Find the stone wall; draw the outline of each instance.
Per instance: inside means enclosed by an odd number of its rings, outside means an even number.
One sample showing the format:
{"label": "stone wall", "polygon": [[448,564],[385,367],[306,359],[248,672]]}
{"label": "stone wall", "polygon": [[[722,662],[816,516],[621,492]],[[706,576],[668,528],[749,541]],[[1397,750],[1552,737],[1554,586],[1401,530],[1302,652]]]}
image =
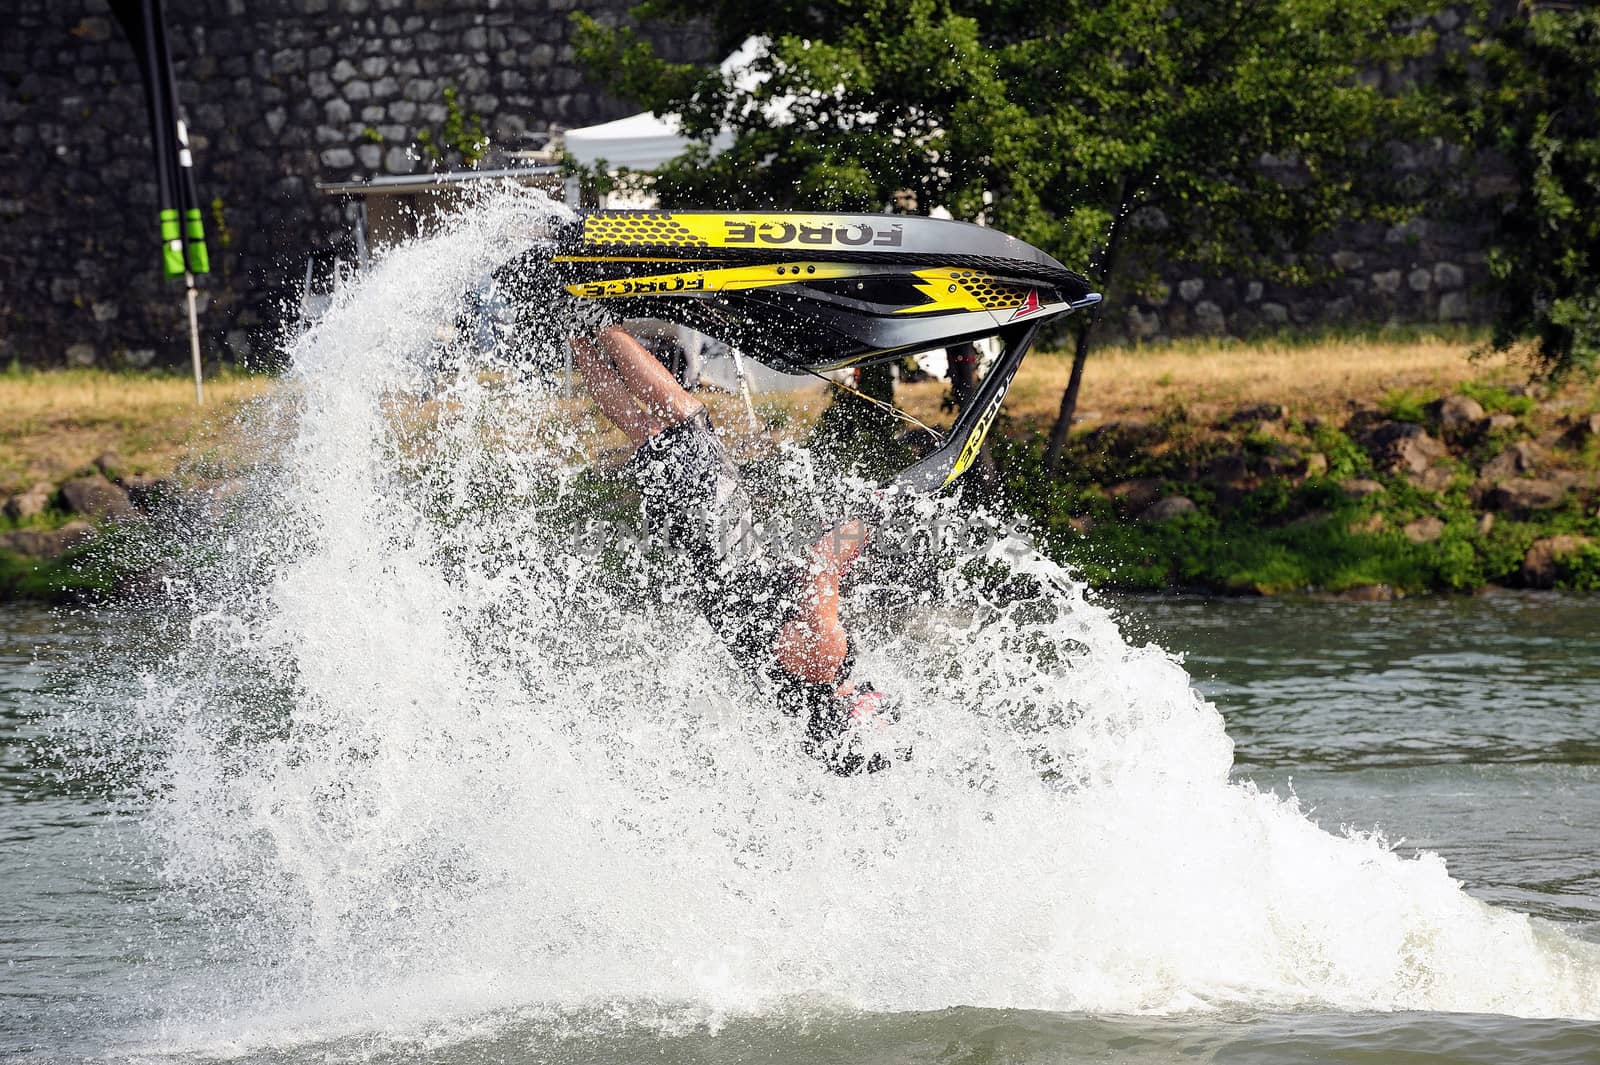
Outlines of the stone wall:
{"label": "stone wall", "polygon": [[[1109,333],[1128,339],[1156,341],[1183,335],[1250,335],[1293,328],[1322,329],[1369,326],[1483,323],[1492,315],[1480,288],[1487,279],[1485,250],[1488,224],[1499,198],[1516,187],[1512,176],[1493,159],[1465,160],[1458,151],[1426,146],[1399,146],[1391,170],[1372,173],[1371,181],[1423,179],[1423,184],[1443,184],[1454,200],[1447,217],[1442,209],[1394,226],[1371,223],[1346,226],[1316,252],[1312,266],[1330,275],[1324,282],[1300,289],[1246,276],[1216,276],[1172,263],[1158,270],[1162,280],[1143,293],[1117,293],[1102,322]],[[1438,42],[1432,55],[1379,75],[1389,91],[1399,91],[1406,82],[1427,80],[1444,55],[1468,48],[1462,4],[1413,23],[1413,30],[1432,29]],[[1501,18],[1515,11],[1518,0],[1490,0]],[[1135,217],[1133,223],[1162,225],[1162,220]]]}
{"label": "stone wall", "polygon": [[[271,345],[286,300],[297,297],[308,256],[348,237],[342,207],[315,191],[314,182],[409,171],[420,164],[407,149],[422,129],[437,129],[445,119],[444,89],[454,85],[463,110],[481,115],[496,145],[516,148],[557,123],[567,128],[620,117],[634,109],[585,80],[572,55],[569,15],[575,0],[167,0],[169,36],[181,99],[193,127],[197,182],[206,210],[213,274],[203,279],[203,349],[213,362],[245,359]],[[135,366],[180,364],[188,360],[181,285],[160,276],[148,126],[134,54],[103,0],[7,0],[0,56],[0,188],[0,369],[9,364]],[[650,29],[652,37],[669,56],[703,59],[710,42],[698,31]],[[633,0],[586,0],[585,11],[621,19]]]}
{"label": "stone wall", "polygon": [[[481,115],[496,146],[514,148],[555,124],[570,127],[618,117],[632,109],[584,80],[571,51],[569,14],[577,0],[168,0],[169,29],[181,96],[194,126],[198,183],[207,211],[214,274],[205,279],[204,349],[211,360],[238,361],[271,349],[282,309],[298,295],[307,259],[348,239],[343,208],[314,190],[314,182],[410,171],[419,165],[412,147],[420,130],[438,128],[445,118],[444,90],[453,85],[464,111]],[[158,366],[186,361],[181,287],[159,276],[147,123],[133,53],[101,0],[11,0],[0,55],[0,143],[19,164],[0,171],[0,363]],[[1370,324],[1478,321],[1487,317],[1472,289],[1485,276],[1481,229],[1424,217],[1403,226],[1352,225],[1320,253],[1336,277],[1311,289],[1289,289],[1246,276],[1210,277],[1176,264],[1162,269],[1164,283],[1140,295],[1113,293],[1106,331],[1133,338]],[[673,58],[709,58],[710,41],[704,32],[650,26],[647,33]],[[1464,46],[1458,15],[1435,16],[1441,50]],[[634,0],[591,0],[582,6],[600,17],[620,18]],[[1504,189],[1504,177],[1479,177],[1471,190],[1484,204]],[[1453,166],[1454,162],[1417,150],[1401,161],[1402,168]]]}

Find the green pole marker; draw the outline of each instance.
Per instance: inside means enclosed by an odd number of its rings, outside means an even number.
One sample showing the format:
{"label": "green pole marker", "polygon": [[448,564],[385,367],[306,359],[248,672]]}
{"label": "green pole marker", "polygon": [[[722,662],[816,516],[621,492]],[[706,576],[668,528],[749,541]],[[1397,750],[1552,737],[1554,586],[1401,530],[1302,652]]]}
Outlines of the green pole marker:
{"label": "green pole marker", "polygon": [[204,231],[202,216],[198,208],[189,208],[185,213],[185,234],[187,241],[187,262],[189,272],[195,274],[209,273],[209,260]]}
{"label": "green pole marker", "polygon": [[166,276],[171,277],[180,276],[185,273],[185,267],[178,211],[174,209],[163,209],[160,213],[160,221],[163,263]]}

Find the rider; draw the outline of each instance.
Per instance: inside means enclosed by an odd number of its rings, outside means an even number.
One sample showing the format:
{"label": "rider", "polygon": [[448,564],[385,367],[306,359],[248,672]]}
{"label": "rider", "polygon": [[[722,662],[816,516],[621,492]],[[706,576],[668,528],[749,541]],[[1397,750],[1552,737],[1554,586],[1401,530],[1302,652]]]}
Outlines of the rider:
{"label": "rider", "polygon": [[838,524],[812,546],[805,566],[784,565],[770,558],[758,542],[749,500],[728,453],[713,430],[706,409],[625,328],[610,324],[593,336],[571,338],[579,370],[602,413],[627,436],[637,450],[628,468],[640,487],[647,523],[685,556],[689,586],[696,603],[741,664],[774,689],[780,710],[806,720],[806,749],[835,772],[846,775],[888,767],[881,754],[865,759],[848,733],[852,726],[887,714],[883,696],[866,683],[850,679],[854,650],[839,616],[840,581],[863,547],[868,530],[857,519]]}

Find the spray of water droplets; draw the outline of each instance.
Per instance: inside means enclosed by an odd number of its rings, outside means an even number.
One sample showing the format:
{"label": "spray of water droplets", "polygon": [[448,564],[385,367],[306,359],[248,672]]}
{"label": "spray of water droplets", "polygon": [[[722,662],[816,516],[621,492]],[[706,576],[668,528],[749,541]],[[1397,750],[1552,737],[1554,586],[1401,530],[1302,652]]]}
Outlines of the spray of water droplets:
{"label": "spray of water droplets", "polygon": [[[1169,1012],[1232,1004],[1600,1016],[1600,963],[1592,946],[1467,897],[1434,856],[1404,859],[1375,838],[1322,832],[1290,801],[1230,781],[1231,746],[1218,715],[1160,648],[1131,646],[1077,582],[1017,539],[997,538],[924,574],[922,590],[864,628],[860,669],[901,703],[901,721],[866,741],[912,757],[870,777],[836,778],[803,753],[801,732],[734,667],[707,624],[622,536],[595,551],[573,513],[630,506],[626,492],[591,472],[575,407],[501,348],[448,339],[484,273],[529,246],[561,211],[537,196],[498,192],[430,237],[398,248],[341,293],[327,315],[297,342],[269,418],[271,456],[207,536],[190,585],[192,621],[181,648],[147,679],[129,717],[159,742],[142,815],[157,841],[167,890],[210,944],[210,977],[163,986],[159,1039],[170,1045],[242,1044],[465,1021],[508,1009],[689,1008],[707,1016],[821,1001],[886,1012],[968,1004],[1064,1010]],[[842,504],[859,490],[792,450],[767,468],[779,497]],[[931,522],[952,502],[902,500],[900,516]]]}

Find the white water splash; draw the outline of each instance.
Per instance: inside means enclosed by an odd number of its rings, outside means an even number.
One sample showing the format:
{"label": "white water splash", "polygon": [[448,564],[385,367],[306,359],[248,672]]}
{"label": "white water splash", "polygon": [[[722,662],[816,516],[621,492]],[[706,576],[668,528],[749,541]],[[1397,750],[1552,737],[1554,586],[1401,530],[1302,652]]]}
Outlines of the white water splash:
{"label": "white water splash", "polygon": [[1434,856],[1403,860],[1376,839],[1323,833],[1293,803],[1229,781],[1231,749],[1220,718],[1167,653],[1125,643],[1110,616],[1061,570],[1012,541],[992,546],[993,560],[1034,581],[1036,592],[999,606],[969,568],[949,566],[920,621],[863,640],[862,670],[907,707],[885,744],[913,747],[913,758],[873,777],[833,778],[801,752],[800,727],[761,700],[692,609],[664,602],[641,568],[604,566],[568,543],[560,518],[579,486],[569,422],[549,393],[461,353],[430,416],[397,399],[431,387],[440,324],[452,322],[472,281],[525,245],[559,209],[505,193],[457,219],[444,234],[394,250],[297,343],[281,397],[294,427],[261,505],[241,511],[228,556],[200,597],[192,644],[142,707],[145,719],[173,720],[149,815],[172,887],[213,930],[217,964],[206,988],[171,995],[158,1042],[214,1050],[460,1023],[463,1033],[498,1009],[687,1008],[704,1017],[817,999],[885,1012],[967,1005],[1122,1012],[1311,1004],[1349,1010],[1441,1010],[1600,1018],[1600,952],[1544,924],[1469,899]]}

